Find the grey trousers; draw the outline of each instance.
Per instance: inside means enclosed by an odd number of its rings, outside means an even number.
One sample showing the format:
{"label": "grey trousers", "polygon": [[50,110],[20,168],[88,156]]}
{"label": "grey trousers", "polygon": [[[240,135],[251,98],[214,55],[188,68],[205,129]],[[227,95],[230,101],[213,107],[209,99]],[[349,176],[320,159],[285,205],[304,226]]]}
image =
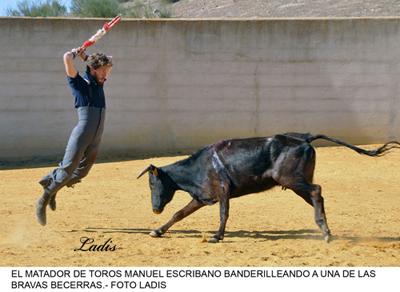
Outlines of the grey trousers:
{"label": "grey trousers", "polygon": [[46,192],[54,196],[64,185],[71,186],[77,183],[88,174],[96,159],[104,127],[105,115],[105,108],[87,107],[79,107],[77,110],[79,120],[77,124],[70,135],[63,159],[58,168],[55,169],[40,181]]}

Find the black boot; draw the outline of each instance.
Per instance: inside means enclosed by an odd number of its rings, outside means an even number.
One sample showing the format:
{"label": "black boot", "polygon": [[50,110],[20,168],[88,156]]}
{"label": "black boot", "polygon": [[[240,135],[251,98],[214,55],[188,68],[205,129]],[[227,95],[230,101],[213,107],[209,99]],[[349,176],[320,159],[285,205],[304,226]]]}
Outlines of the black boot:
{"label": "black boot", "polygon": [[57,210],[56,209],[56,199],[55,201],[56,197],[56,194],[54,194],[50,199],[49,204],[49,208],[53,211]]}
{"label": "black boot", "polygon": [[41,185],[42,185],[43,188],[45,188],[49,186],[52,180],[53,179],[49,176],[47,176],[43,177],[38,183]]}
{"label": "black boot", "polygon": [[36,216],[39,224],[40,224],[43,226],[47,225],[46,224],[46,208],[50,200],[51,196],[51,194],[47,192],[44,192],[42,196],[37,200],[36,207]]}

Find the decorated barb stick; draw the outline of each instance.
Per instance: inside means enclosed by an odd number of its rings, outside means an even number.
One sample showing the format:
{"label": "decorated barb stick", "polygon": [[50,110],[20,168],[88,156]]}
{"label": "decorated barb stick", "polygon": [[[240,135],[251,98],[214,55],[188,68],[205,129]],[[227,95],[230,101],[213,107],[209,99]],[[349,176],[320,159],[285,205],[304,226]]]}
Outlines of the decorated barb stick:
{"label": "decorated barb stick", "polygon": [[94,44],[101,38],[114,26],[121,20],[121,15],[118,15],[109,22],[105,23],[102,28],[97,31],[97,32],[82,44],[81,49],[85,49]]}

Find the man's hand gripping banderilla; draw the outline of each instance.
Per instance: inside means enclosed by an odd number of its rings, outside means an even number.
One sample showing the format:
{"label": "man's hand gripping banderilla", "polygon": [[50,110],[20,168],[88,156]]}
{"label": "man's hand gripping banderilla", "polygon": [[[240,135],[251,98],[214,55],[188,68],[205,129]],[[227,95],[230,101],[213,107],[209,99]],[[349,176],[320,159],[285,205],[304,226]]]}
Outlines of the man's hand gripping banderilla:
{"label": "man's hand gripping banderilla", "polygon": [[77,47],[79,48],[75,48],[71,50],[71,52],[73,59],[77,56],[79,56],[80,57],[82,61],[86,61],[88,57],[89,56],[85,53],[86,49],[87,48],[81,47]]}

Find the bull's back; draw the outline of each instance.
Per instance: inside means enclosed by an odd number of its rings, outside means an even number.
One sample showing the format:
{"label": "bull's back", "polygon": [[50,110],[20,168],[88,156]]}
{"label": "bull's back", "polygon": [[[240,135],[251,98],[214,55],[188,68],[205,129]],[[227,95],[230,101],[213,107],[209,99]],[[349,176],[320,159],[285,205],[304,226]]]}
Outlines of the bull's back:
{"label": "bull's back", "polygon": [[235,174],[242,176],[250,175],[252,176],[261,174],[264,169],[270,165],[270,150],[268,146],[272,138],[249,138],[247,139],[239,139],[224,141],[221,142],[215,146],[218,154],[229,172]]}
{"label": "bull's back", "polygon": [[267,137],[261,138],[235,139],[233,140],[223,141],[215,146],[224,165],[232,180],[232,197],[235,197],[251,193],[254,193],[262,191],[273,186],[274,184],[273,180],[269,179],[264,176],[265,170],[271,167],[271,156],[269,144],[273,138]]}
{"label": "bull's back", "polygon": [[241,139],[225,141],[220,145],[219,154],[222,158],[225,165],[235,184],[233,191],[232,197],[242,196],[242,195],[264,191],[278,184],[273,178],[273,173],[279,166],[278,164],[283,162],[289,165],[288,161],[309,161],[309,156],[313,156],[314,151],[311,145],[300,140],[293,140],[284,135],[277,135],[272,137],[257,138]]}

